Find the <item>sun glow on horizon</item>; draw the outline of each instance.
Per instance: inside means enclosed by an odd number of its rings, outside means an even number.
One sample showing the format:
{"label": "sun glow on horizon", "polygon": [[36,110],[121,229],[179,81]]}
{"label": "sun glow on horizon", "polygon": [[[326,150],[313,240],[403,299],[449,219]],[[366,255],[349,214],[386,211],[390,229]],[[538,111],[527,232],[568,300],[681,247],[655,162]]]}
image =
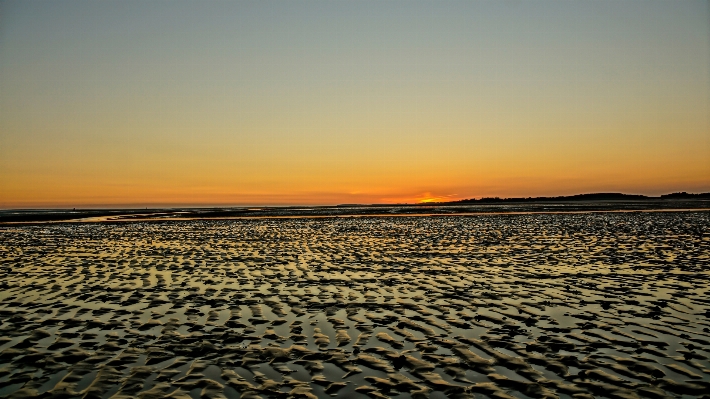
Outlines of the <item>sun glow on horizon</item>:
{"label": "sun glow on horizon", "polygon": [[150,2],[100,1],[29,2],[10,0],[0,2],[0,208],[107,206],[182,206],[315,205],[446,202],[469,198],[551,196],[601,192],[656,195],[682,191],[710,192],[710,22],[708,1],[658,2],[537,1],[457,2],[362,1],[262,2]]}
{"label": "sun glow on horizon", "polygon": [[461,199],[457,194],[441,195],[434,195],[430,192],[426,192],[419,197],[413,202],[418,203],[431,203],[448,202],[455,201]]}

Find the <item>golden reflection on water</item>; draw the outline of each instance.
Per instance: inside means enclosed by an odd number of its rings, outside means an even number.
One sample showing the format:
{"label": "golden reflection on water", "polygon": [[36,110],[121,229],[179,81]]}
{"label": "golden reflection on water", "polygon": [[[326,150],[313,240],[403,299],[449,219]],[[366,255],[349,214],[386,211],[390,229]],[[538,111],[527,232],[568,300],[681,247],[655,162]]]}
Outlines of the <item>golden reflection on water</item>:
{"label": "golden reflection on water", "polygon": [[89,223],[0,228],[1,278],[0,371],[0,393],[85,395],[90,391],[103,398],[116,393],[134,396],[140,393],[237,396],[238,391],[268,396],[288,392],[327,397],[332,393],[347,397],[427,393],[466,396],[566,395],[611,390],[619,395],[648,390],[674,395],[703,393],[710,378],[710,303],[705,299],[710,291],[710,215],[706,212],[669,213],[585,213],[389,218],[385,217],[211,220],[111,224]]}

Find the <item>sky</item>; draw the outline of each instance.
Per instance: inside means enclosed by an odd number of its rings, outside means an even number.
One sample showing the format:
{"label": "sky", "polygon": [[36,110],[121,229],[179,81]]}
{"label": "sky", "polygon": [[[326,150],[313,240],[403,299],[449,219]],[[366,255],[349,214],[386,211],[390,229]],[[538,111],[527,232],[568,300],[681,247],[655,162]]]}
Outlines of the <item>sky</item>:
{"label": "sky", "polygon": [[287,205],[440,201],[468,198],[566,195],[596,192],[619,192],[652,195],[681,191],[710,192],[710,6],[708,1],[367,1],[0,1],[0,208]]}

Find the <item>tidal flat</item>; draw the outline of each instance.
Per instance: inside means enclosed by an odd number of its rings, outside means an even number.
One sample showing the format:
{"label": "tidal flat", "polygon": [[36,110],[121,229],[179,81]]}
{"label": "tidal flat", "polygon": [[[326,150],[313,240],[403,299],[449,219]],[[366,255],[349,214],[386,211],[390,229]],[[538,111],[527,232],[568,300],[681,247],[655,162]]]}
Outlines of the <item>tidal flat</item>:
{"label": "tidal flat", "polygon": [[0,397],[161,398],[328,398],[445,398],[670,398],[710,397],[710,211],[689,212],[540,214],[445,216],[140,221],[116,223],[67,223],[0,226]]}

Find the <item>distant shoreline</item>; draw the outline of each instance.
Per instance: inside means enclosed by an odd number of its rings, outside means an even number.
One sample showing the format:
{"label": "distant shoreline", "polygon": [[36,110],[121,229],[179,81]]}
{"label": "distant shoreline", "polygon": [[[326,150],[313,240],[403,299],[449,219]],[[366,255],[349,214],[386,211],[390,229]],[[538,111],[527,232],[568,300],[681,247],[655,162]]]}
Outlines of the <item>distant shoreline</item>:
{"label": "distant shoreline", "polygon": [[158,209],[49,209],[5,210],[0,211],[0,227],[20,224],[126,222],[206,220],[310,218],[359,217],[423,216],[469,216],[502,215],[586,213],[651,212],[697,212],[710,211],[710,193],[682,197],[657,197],[629,196],[622,194],[589,194],[567,197],[548,197],[524,199],[492,199],[470,200],[442,203],[400,204],[392,205],[357,205],[269,207],[162,208]]}
{"label": "distant shoreline", "polygon": [[710,200],[710,193],[696,193],[678,192],[654,197],[641,195],[617,193],[596,193],[580,194],[569,196],[543,197],[517,197],[509,198],[489,197],[478,199],[466,199],[457,201],[443,202],[438,204],[445,205],[464,204],[487,203],[520,203],[543,202],[570,202],[605,201],[648,201],[671,200]]}
{"label": "distant shoreline", "polygon": [[43,224],[76,223],[115,223],[148,222],[195,221],[215,221],[238,220],[271,219],[316,219],[386,217],[392,218],[411,217],[452,217],[481,216],[546,215],[577,214],[606,213],[665,213],[688,212],[710,212],[710,208],[694,208],[690,209],[681,209],[607,210],[569,211],[544,211],[510,212],[430,213],[386,214],[354,214],[332,215],[274,215],[252,216],[218,217],[147,217],[141,218],[114,216],[80,219],[75,219],[44,221],[0,222],[0,226]]}

